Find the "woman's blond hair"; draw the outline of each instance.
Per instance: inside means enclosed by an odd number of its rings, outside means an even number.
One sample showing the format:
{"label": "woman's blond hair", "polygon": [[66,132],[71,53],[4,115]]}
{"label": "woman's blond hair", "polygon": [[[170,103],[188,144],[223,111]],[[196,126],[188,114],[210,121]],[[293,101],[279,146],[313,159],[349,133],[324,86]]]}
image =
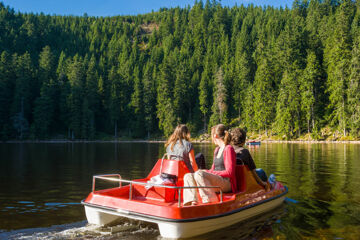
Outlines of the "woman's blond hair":
{"label": "woman's blond hair", "polygon": [[167,146],[171,145],[171,150],[173,151],[174,146],[177,141],[179,140],[179,142],[182,146],[183,145],[182,140],[190,141],[190,132],[186,125],[184,124],[179,124],[175,129],[173,133],[169,138],[165,144],[165,147],[169,147]]}

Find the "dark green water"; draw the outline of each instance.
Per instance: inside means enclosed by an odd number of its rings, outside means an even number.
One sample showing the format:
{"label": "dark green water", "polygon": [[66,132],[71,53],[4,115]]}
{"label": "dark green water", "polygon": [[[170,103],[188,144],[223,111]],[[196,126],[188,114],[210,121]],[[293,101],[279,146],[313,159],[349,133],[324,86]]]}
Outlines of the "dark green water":
{"label": "dark green water", "polygon": [[[0,144],[0,239],[131,239],[159,239],[159,233],[155,227],[126,223],[125,230],[111,234],[108,229],[95,229],[86,225],[86,220],[83,208],[79,203],[91,191],[92,175],[107,173],[120,173],[123,178],[128,179],[141,178],[147,175],[157,160],[164,152],[163,144],[151,143],[73,143],[27,144]],[[360,239],[360,144],[305,144],[263,143],[260,147],[250,149],[256,164],[267,172],[276,174],[277,179],[289,187],[288,201],[279,208],[272,211],[263,216],[196,238],[199,239]],[[209,160],[215,147],[210,144],[194,144],[195,152],[203,152]]]}

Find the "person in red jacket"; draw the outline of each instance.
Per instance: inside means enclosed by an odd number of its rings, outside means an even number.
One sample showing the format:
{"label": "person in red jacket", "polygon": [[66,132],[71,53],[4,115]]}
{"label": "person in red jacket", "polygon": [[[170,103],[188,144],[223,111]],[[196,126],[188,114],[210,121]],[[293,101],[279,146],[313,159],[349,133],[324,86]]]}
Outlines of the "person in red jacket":
{"label": "person in red jacket", "polygon": [[[194,173],[189,173],[184,176],[184,186],[219,186],[221,189],[211,188],[199,188],[199,193],[203,203],[217,202],[218,200],[216,193],[220,191],[227,192],[237,192],[235,169],[236,165],[236,155],[234,149],[230,144],[231,136],[224,124],[218,124],[212,128],[212,141],[218,146],[215,150],[214,155],[214,160],[210,170],[199,170]],[[184,189],[184,205],[196,205],[198,201],[196,189]]]}

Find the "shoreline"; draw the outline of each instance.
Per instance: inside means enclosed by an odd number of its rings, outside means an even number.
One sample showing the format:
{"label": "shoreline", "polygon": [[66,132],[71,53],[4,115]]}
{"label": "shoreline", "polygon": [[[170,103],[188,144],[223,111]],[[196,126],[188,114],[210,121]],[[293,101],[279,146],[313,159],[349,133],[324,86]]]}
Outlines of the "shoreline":
{"label": "shoreline", "polygon": [[[0,144],[3,143],[164,143],[167,141],[163,140],[10,140],[8,141],[1,141]],[[356,144],[360,144],[360,140],[352,140],[354,141],[348,140],[344,141],[344,140],[335,141],[325,140],[260,140],[260,142],[265,143],[286,143],[309,144],[315,144],[322,143],[331,144],[335,143]],[[209,140],[193,140],[190,142],[195,143],[211,143],[211,141]],[[249,139],[250,142],[254,139]]]}

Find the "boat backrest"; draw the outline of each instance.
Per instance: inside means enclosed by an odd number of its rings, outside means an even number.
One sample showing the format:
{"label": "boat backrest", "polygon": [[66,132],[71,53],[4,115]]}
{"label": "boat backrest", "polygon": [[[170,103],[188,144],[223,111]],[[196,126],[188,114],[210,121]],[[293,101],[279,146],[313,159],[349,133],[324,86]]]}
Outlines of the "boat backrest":
{"label": "boat backrest", "polygon": [[247,165],[236,165],[236,175],[238,190],[240,192],[255,192],[260,190],[264,188],[258,184],[252,173]]}
{"label": "boat backrest", "polygon": [[152,170],[149,174],[147,178],[149,179],[154,176],[161,174],[160,169],[162,173],[168,173],[166,174],[176,175],[178,180],[177,183],[178,187],[183,185],[183,178],[186,173],[190,173],[186,165],[183,161],[166,159],[163,159],[162,168],[161,165],[162,159],[159,159]]}
{"label": "boat backrest", "polygon": [[236,165],[236,175],[238,191],[241,192],[247,191],[246,190],[246,172],[247,170],[245,165]]}

